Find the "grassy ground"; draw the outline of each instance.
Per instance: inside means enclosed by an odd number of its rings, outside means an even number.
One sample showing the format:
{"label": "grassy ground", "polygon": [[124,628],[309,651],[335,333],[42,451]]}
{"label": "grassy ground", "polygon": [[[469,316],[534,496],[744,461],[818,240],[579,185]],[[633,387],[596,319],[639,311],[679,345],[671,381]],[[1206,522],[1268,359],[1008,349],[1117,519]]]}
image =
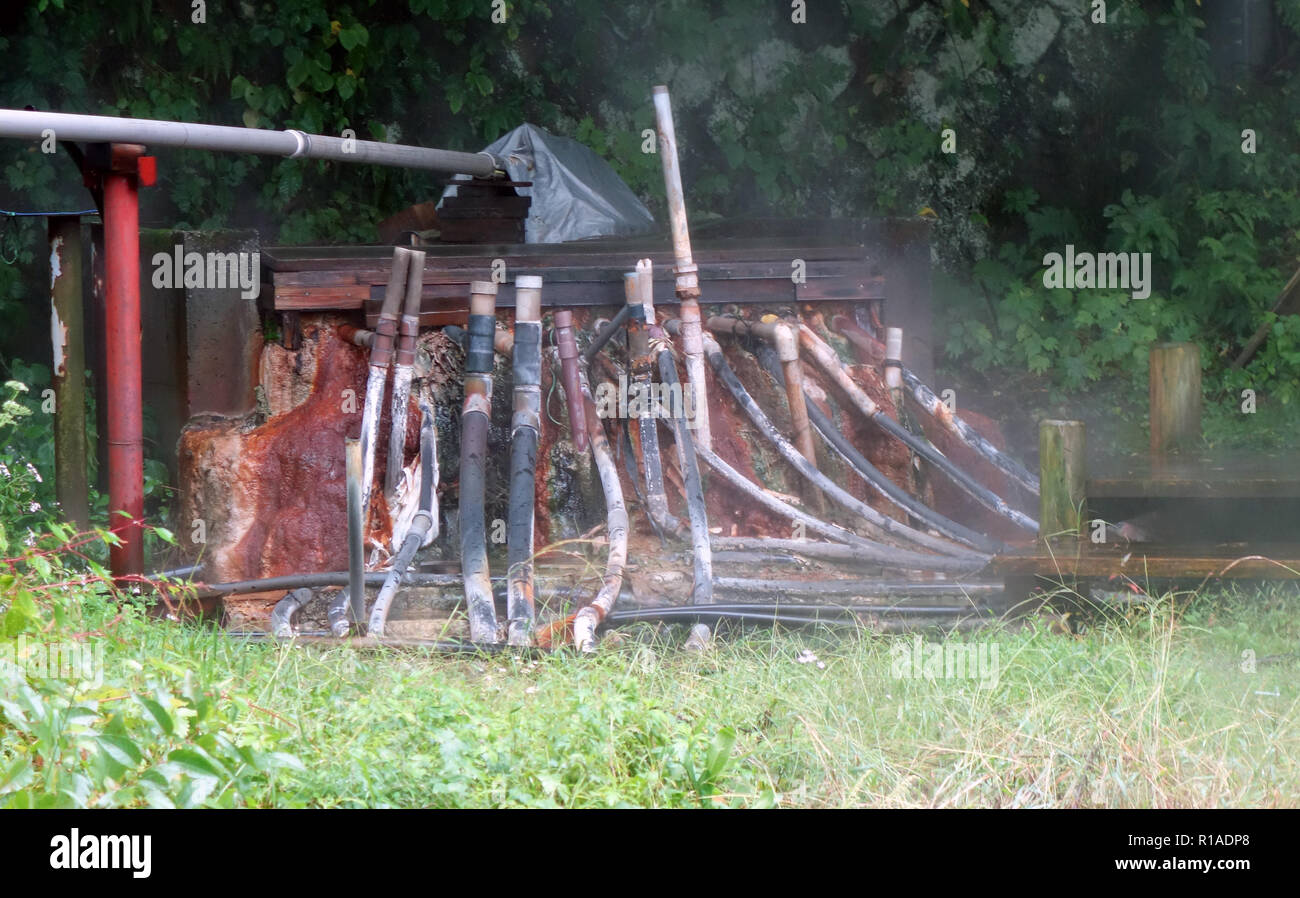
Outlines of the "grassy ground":
{"label": "grassy ground", "polygon": [[[725,634],[705,653],[682,652],[680,631],[634,630],[595,657],[461,659],[248,643],[192,626],[161,622],[92,599],[60,628],[106,645],[103,685],[32,679],[0,692],[0,803],[336,806],[695,806],[1276,806],[1298,804],[1300,777],[1296,674],[1300,655],[1300,601],[1293,593],[1270,587],[1262,592],[1202,594],[1186,609],[1167,601],[1069,636],[1039,624],[950,637],[949,645],[984,646],[982,677],[919,677],[901,654],[915,638],[764,630]],[[930,633],[924,648],[944,641]]]}

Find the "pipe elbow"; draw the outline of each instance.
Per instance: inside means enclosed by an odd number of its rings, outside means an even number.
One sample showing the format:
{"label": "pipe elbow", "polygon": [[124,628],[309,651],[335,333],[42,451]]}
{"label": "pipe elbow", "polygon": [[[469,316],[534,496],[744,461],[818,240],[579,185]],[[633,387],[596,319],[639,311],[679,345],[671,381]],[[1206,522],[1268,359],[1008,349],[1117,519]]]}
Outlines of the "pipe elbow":
{"label": "pipe elbow", "polygon": [[771,329],[771,337],[773,345],[781,362],[799,361],[799,350],[798,341],[792,327],[782,322],[774,322]]}

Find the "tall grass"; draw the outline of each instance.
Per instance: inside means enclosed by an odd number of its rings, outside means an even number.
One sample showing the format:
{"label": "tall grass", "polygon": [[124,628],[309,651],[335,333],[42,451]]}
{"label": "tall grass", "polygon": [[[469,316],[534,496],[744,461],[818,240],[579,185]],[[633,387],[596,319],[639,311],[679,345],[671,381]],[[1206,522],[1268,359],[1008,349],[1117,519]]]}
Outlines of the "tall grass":
{"label": "tall grass", "polygon": [[[925,644],[997,646],[997,676],[962,678],[895,676],[900,639],[856,632],[748,630],[724,633],[702,654],[682,651],[683,630],[633,629],[592,658],[560,653],[533,661],[507,657],[446,658],[409,651],[376,652],[255,642],[189,624],[149,619],[137,607],[89,597],[31,631],[49,640],[72,634],[106,643],[104,685],[65,684],[43,700],[88,709],[62,739],[82,749],[104,734],[125,733],[140,742],[140,757],[122,756],[109,777],[99,776],[76,751],[36,764],[47,745],[15,724],[10,705],[0,704],[0,803],[261,805],[296,806],[643,806],[1127,807],[1295,805],[1300,795],[1296,596],[1280,587],[1261,591],[1203,594],[1190,603],[1156,600],[1122,620],[1098,622],[1071,636],[1034,621],[958,635],[925,634]],[[138,697],[154,697],[185,727],[168,733]],[[52,777],[51,763],[85,779],[70,797]],[[30,770],[6,787],[2,773],[25,758]]]}

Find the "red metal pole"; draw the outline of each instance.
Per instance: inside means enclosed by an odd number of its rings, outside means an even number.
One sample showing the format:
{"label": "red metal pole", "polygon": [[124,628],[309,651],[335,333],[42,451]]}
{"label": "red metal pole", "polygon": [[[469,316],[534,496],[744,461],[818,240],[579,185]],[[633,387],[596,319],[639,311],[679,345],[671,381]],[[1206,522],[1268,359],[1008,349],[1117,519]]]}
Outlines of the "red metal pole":
{"label": "red metal pole", "polygon": [[111,570],[116,577],[143,572],[143,434],[138,203],[137,154],[118,153],[119,147],[113,147],[114,164],[103,175],[106,275],[105,343],[106,349],[110,529],[116,532],[122,542],[110,549]]}

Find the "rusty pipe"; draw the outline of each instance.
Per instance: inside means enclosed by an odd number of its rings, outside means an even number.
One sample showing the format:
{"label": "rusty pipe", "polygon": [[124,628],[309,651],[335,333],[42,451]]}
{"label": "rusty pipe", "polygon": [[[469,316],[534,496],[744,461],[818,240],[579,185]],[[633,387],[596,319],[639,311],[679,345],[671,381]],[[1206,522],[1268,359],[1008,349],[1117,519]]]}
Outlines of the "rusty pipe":
{"label": "rusty pipe", "polygon": [[516,298],[513,346],[514,411],[512,420],[508,510],[507,642],[512,646],[532,645],[535,611],[533,566],[537,453],[541,423],[541,300],[542,278],[534,275],[521,275],[516,278]]}
{"label": "rusty pipe", "polygon": [[726,317],[710,317],[707,323],[708,329],[714,332],[724,332],[742,336],[752,335],[763,338],[772,344],[782,368],[786,396],[794,432],[794,442],[803,457],[813,464],[817,463],[814,440],[804,393],[803,376],[797,338],[795,329],[781,321],[776,316],[768,315],[758,322]]}
{"label": "rusty pipe", "polygon": [[907,446],[946,475],[954,483],[981,504],[1032,533],[1037,533],[1038,525],[1035,520],[1008,505],[1005,501],[954,464],[927,440],[911,432],[883,412],[852,379],[834,351],[806,325],[800,325],[800,341],[803,348],[846,395],[861,414]]}
{"label": "rusty pipe", "polygon": [[486,458],[491,407],[494,354],[492,340],[495,330],[495,308],[497,285],[489,281],[476,281],[471,284],[468,330],[469,340],[465,366],[460,465],[459,502],[460,538],[463,574],[471,641],[493,643],[499,640],[495,603],[492,591],[486,543],[485,494]]}
{"label": "rusty pipe", "polygon": [[418,250],[407,250],[410,254],[405,287],[404,300],[397,338],[390,409],[391,424],[385,480],[385,497],[391,505],[405,465],[405,447],[410,390],[413,374],[422,294],[425,253]]}
{"label": "rusty pipe", "polygon": [[400,247],[394,247],[392,264],[383,302],[371,346],[367,384],[364,402],[361,432],[362,470],[362,513],[364,517],[369,506],[374,471],[375,453],[382,403],[393,353],[394,342],[399,328],[399,313],[407,284],[407,278],[413,251]]}
{"label": "rusty pipe", "polygon": [[[143,570],[143,427],[139,249],[138,178],[135,165],[141,148],[113,146],[114,156],[129,160],[128,171],[110,170],[103,173],[106,272],[105,361],[107,376],[108,459],[110,528],[118,535],[118,543],[110,547],[111,570],[115,576],[140,574]],[[121,523],[120,514],[125,514],[126,523]]]}
{"label": "rusty pipe", "polygon": [[627,559],[629,522],[616,465],[594,402],[585,372],[579,372],[592,456],[597,468],[606,502],[607,518],[608,556],[602,584],[590,603],[578,611],[573,620],[574,644],[580,651],[590,653],[596,650],[596,630],[612,609],[621,589]]}
{"label": "rusty pipe", "polygon": [[843,508],[859,516],[877,531],[897,540],[953,557],[978,557],[987,560],[989,555],[978,555],[971,550],[950,541],[910,527],[878,511],[846,491],[824,474],[798,452],[779,432],[736,376],[711,335],[705,334],[705,341],[708,358],[718,378],[730,392],[761,434],[774,446],[782,457],[814,486]]}
{"label": "rusty pipe", "polygon": [[[912,372],[904,365],[898,368],[904,384],[918,404],[943,427],[994,466],[1036,495],[1039,491],[1039,480],[1019,462],[992,444],[952,411]],[[883,359],[886,354],[884,347],[866,331],[845,315],[834,315],[830,325],[866,354],[868,362],[875,358]]]}
{"label": "rusty pipe", "polygon": [[375,335],[374,331],[364,329],[348,324],[342,324],[337,327],[337,334],[343,341],[359,347],[370,349],[373,345]]}
{"label": "rusty pipe", "polygon": [[573,323],[573,316],[571,310],[556,310],[554,318],[554,332],[560,361],[562,385],[569,419],[571,436],[578,453],[586,453],[588,439],[579,378],[579,355]]}
{"label": "rusty pipe", "polygon": [[700,292],[697,267],[693,259],[670,97],[666,86],[661,85],[653,87],[653,97],[675,258],[675,292],[680,302],[681,336],[687,374],[695,412],[695,440],[706,449],[712,448],[707,399],[704,349],[700,335],[702,327],[699,303]]}
{"label": "rusty pipe", "polygon": [[[917,520],[941,534],[980,551],[993,552],[1002,548],[999,543],[934,511],[898,486],[879,470],[839,431],[834,422],[809,400],[807,410],[811,421],[831,449],[837,454],[874,490]],[[783,373],[773,350],[768,347],[758,347],[759,362],[778,381],[783,380]]]}

